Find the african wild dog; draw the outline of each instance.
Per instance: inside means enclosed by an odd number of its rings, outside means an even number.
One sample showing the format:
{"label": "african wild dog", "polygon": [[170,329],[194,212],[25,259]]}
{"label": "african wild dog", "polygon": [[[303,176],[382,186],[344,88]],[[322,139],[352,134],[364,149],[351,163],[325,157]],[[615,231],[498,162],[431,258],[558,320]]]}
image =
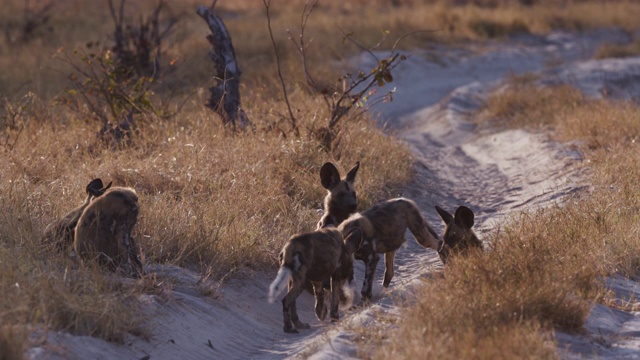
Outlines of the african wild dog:
{"label": "african wild dog", "polygon": [[[356,228],[346,235],[345,239],[337,228],[325,228],[291,237],[284,246],[279,256],[280,260],[280,268],[275,279],[270,285],[269,294],[269,302],[273,302],[276,296],[281,293],[287,283],[288,291],[282,302],[284,325],[284,333],[297,333],[299,329],[309,329],[309,324],[301,322],[298,316],[296,306],[296,299],[303,290],[304,285],[307,280],[313,284],[315,299],[315,313],[319,320],[326,319],[327,311],[326,298],[331,298],[330,316],[332,321],[337,321],[339,317],[338,308],[338,290],[353,280],[353,254],[361,245],[363,238],[362,232]],[[330,279],[331,294],[326,293],[322,284],[325,279]]]}
{"label": "african wild dog", "polygon": [[139,214],[138,197],[133,188],[116,187],[108,190],[101,196],[90,203],[81,215],[76,227],[74,249],[79,256],[85,259],[97,260],[101,265],[105,265],[114,271],[122,265],[127,264],[134,270],[137,277],[143,275],[143,267],[139,257],[139,251],[136,242],[131,235]]}
{"label": "african wild dog", "polygon": [[355,252],[355,259],[362,260],[365,264],[365,272],[363,286],[361,292],[364,302],[370,300],[372,295],[372,286],[375,270],[380,257],[378,254],[385,253],[385,269],[383,286],[388,287],[394,274],[394,261],[395,253],[405,241],[405,230],[409,229],[420,245],[437,250],[438,236],[422,215],[416,204],[412,200],[405,198],[397,198],[382,202],[362,212],[354,214],[341,224],[339,228],[344,235],[356,227],[361,228],[364,235],[362,246]]}
{"label": "african wild dog", "polygon": [[438,252],[443,263],[445,263],[449,257],[454,254],[467,252],[468,249],[473,248],[483,249],[482,243],[473,232],[472,227],[474,224],[474,214],[472,210],[467,207],[463,206],[458,207],[454,216],[438,206],[434,206],[445,224],[443,239],[438,247]]}
{"label": "african wild dog", "polygon": [[[349,216],[357,211],[357,198],[354,184],[356,175],[360,165],[358,160],[354,167],[348,171],[345,177],[341,178],[340,174],[335,165],[330,162],[326,162],[322,167],[320,171],[320,178],[322,186],[329,191],[324,199],[324,213],[317,225],[317,229],[328,227],[337,227],[342,221],[346,220]],[[305,285],[306,290],[312,293],[314,292],[311,282],[307,282]],[[345,302],[346,298],[344,292],[340,289],[339,294],[341,302]],[[323,285],[325,289],[330,289],[330,282],[328,278]]]}
{"label": "african wild dog", "polygon": [[48,225],[45,229],[42,239],[43,242],[56,245],[55,246],[60,252],[74,243],[74,238],[75,228],[82,213],[89,204],[96,198],[104,194],[111,186],[111,181],[105,188],[101,179],[97,178],[89,183],[86,188],[87,196],[84,203],[74,209],[61,219],[58,220]]}
{"label": "african wild dog", "polygon": [[351,215],[357,211],[357,202],[356,193],[354,185],[355,178],[360,165],[359,160],[354,167],[349,171],[344,178],[341,178],[339,171],[332,163],[328,162],[323,165],[320,172],[320,177],[322,186],[329,191],[324,200],[324,213],[317,225],[317,229],[323,228],[331,226],[336,227]]}

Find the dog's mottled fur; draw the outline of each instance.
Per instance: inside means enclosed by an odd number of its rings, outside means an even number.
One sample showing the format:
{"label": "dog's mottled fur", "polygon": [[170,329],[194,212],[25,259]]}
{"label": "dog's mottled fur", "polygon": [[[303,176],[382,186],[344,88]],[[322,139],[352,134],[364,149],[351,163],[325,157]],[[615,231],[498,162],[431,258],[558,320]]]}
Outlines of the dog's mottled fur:
{"label": "dog's mottled fur", "polygon": [[[328,227],[337,227],[342,221],[346,220],[349,216],[357,211],[357,199],[354,182],[360,165],[359,160],[352,169],[347,172],[346,176],[342,178],[336,166],[330,162],[326,162],[322,167],[320,171],[320,178],[322,186],[328,190],[327,194],[324,199],[324,213],[317,225],[317,229]],[[311,293],[315,292],[312,285],[308,280],[304,288]],[[340,288],[339,292],[341,302],[347,301],[344,293]],[[330,279],[327,279],[323,285],[325,289],[330,289]]]}
{"label": "dog's mottled fur", "polygon": [[357,211],[357,198],[354,184],[356,175],[360,165],[359,161],[342,179],[339,172],[333,163],[328,162],[322,166],[320,173],[320,177],[322,185],[328,192],[324,200],[324,213],[317,225],[317,229],[333,226],[336,227],[351,215]]}
{"label": "dog's mottled fur", "polygon": [[131,235],[139,214],[138,197],[133,188],[116,187],[108,190],[101,196],[90,203],[81,215],[76,228],[74,249],[81,258],[89,260],[97,260],[100,264],[105,265],[114,270],[126,264],[130,266],[137,276],[143,275],[143,267],[139,257],[139,250],[135,240]]}
{"label": "dog's mottled fur", "polygon": [[[325,228],[291,237],[284,246],[280,254],[280,269],[269,290],[269,301],[272,302],[283,290],[288,283],[288,292],[282,300],[282,304],[284,323],[284,333],[297,333],[299,329],[308,329],[309,325],[300,321],[296,307],[296,300],[302,291],[306,281],[310,281],[313,285],[315,300],[315,312],[318,319],[325,320],[327,312],[326,298],[331,298],[330,316],[332,321],[339,320],[338,307],[338,290],[345,285],[346,281],[352,282],[353,276],[353,253],[361,244],[363,237],[360,229],[355,229],[347,235],[344,240],[341,232],[335,228]],[[322,284],[326,279],[330,279],[331,294],[325,292]]]}
{"label": "dog's mottled fur", "polygon": [[397,198],[382,202],[360,213],[354,214],[341,224],[339,228],[343,234],[347,234],[354,228],[361,228],[364,235],[362,246],[355,252],[355,259],[362,260],[365,264],[365,276],[361,293],[364,301],[370,300],[372,293],[372,286],[375,270],[381,254],[385,254],[385,270],[383,286],[388,287],[394,274],[394,261],[395,253],[405,241],[405,230],[409,229],[420,245],[437,250],[438,242],[438,236],[422,215],[416,204],[412,200],[405,198]]}
{"label": "dog's mottled fur", "polygon": [[89,183],[86,188],[87,197],[83,203],[71,211],[61,219],[58,220],[48,225],[45,229],[42,239],[43,243],[48,244],[54,244],[57,250],[62,251],[74,243],[74,239],[75,229],[79,219],[86,207],[96,198],[104,194],[111,186],[111,181],[105,188],[101,179],[97,178]]}
{"label": "dog's mottled fur", "polygon": [[443,239],[439,245],[438,250],[441,260],[445,263],[452,254],[465,253],[472,248],[483,249],[482,243],[475,234],[472,229],[474,222],[474,213],[469,207],[461,206],[456,209],[455,215],[451,215],[450,213],[438,206],[435,208],[445,224]]}

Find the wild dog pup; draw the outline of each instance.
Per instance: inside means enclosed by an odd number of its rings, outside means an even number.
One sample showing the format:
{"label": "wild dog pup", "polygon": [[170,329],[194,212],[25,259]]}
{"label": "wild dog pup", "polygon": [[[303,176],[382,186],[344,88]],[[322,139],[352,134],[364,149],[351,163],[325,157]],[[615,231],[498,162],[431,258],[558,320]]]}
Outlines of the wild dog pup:
{"label": "wild dog pup", "polygon": [[139,214],[138,197],[134,189],[122,187],[116,187],[108,190],[101,196],[90,203],[83,212],[76,227],[74,249],[81,258],[88,260],[95,260],[113,270],[125,264],[129,265],[138,277],[143,275],[143,267],[139,257],[139,250],[132,233]]}
{"label": "wild dog pup", "polygon": [[438,254],[444,264],[450,256],[457,253],[463,253],[472,248],[484,249],[482,243],[473,232],[472,227],[474,224],[474,213],[470,208],[463,206],[458,207],[454,216],[438,206],[434,206],[445,224],[445,228],[443,238],[438,247]]}
{"label": "wild dog pup", "polygon": [[361,292],[364,302],[370,300],[372,295],[372,287],[375,270],[381,254],[385,254],[385,269],[383,286],[388,287],[394,274],[394,261],[395,253],[405,241],[405,230],[409,229],[420,245],[437,250],[438,242],[438,236],[422,215],[416,204],[412,200],[405,198],[397,198],[382,202],[360,213],[356,213],[340,224],[339,228],[343,234],[348,234],[353,228],[361,228],[364,236],[363,242],[354,255],[356,259],[362,260],[365,264],[365,272],[363,286]]}
{"label": "wild dog pup", "polygon": [[74,238],[75,228],[82,213],[92,200],[102,195],[110,188],[112,184],[111,182],[104,188],[101,178],[96,178],[89,183],[86,188],[87,196],[84,203],[74,209],[61,219],[58,220],[50,224],[46,227],[42,238],[43,242],[49,243],[53,243],[58,250],[63,250],[74,242]]}
{"label": "wild dog pup", "polygon": [[[324,213],[317,225],[317,229],[328,227],[337,227],[342,221],[346,220],[349,216],[357,211],[357,198],[354,184],[356,175],[360,165],[359,160],[343,179],[338,170],[334,164],[327,162],[323,165],[320,171],[320,178],[322,186],[329,191],[324,199]],[[308,281],[305,285],[306,291],[313,292],[313,287]],[[344,292],[340,290],[340,298],[341,302],[347,301]],[[330,282],[327,278],[323,285],[325,289],[330,289]]]}
{"label": "wild dog pup", "polygon": [[269,303],[277,297],[288,283],[288,292],[282,300],[282,304],[284,323],[284,333],[297,333],[299,329],[308,329],[310,324],[301,322],[298,316],[296,306],[296,300],[302,291],[304,285],[307,280],[313,284],[315,299],[315,312],[318,319],[324,320],[327,314],[326,297],[322,282],[329,277],[331,285],[331,303],[330,316],[332,321],[337,321],[339,317],[338,310],[338,289],[345,285],[347,279],[350,283],[353,278],[353,254],[360,245],[363,239],[362,231],[356,228],[348,234],[344,240],[340,231],[335,228],[325,228],[291,237],[284,246],[279,256],[280,260],[280,269],[269,290]]}
{"label": "wild dog pup", "polygon": [[317,229],[333,226],[336,227],[353,213],[357,211],[357,201],[354,183],[356,175],[360,165],[359,160],[354,167],[348,172],[344,178],[341,178],[339,171],[332,163],[328,162],[323,165],[320,172],[320,177],[322,186],[329,191],[324,200],[324,208],[325,212],[317,225]]}

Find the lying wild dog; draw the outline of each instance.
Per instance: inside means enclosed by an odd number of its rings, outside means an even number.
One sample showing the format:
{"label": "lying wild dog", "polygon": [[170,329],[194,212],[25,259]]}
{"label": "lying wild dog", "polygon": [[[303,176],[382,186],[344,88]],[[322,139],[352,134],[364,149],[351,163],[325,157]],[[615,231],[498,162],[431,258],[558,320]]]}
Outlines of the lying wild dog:
{"label": "lying wild dog", "polygon": [[405,198],[397,198],[382,202],[362,212],[354,214],[341,224],[339,228],[343,234],[347,234],[354,228],[362,229],[364,237],[363,242],[354,255],[356,259],[362,260],[365,264],[365,272],[363,286],[361,291],[362,297],[365,302],[371,299],[374,273],[381,254],[385,254],[385,269],[383,286],[388,287],[394,274],[394,261],[395,253],[405,241],[405,230],[409,229],[420,245],[437,250],[438,242],[438,236],[422,215],[416,204],[412,200]]}
{"label": "lying wild dog", "polygon": [[284,288],[285,284],[288,284],[288,292],[282,300],[284,323],[284,333],[297,333],[299,329],[309,329],[309,324],[301,322],[298,316],[296,306],[296,300],[303,290],[304,283],[308,280],[313,284],[315,299],[315,312],[318,319],[325,320],[327,313],[327,309],[325,291],[322,284],[325,279],[330,279],[331,297],[331,303],[330,316],[332,321],[337,321],[339,317],[338,310],[338,290],[344,286],[347,280],[351,283],[353,276],[353,254],[361,244],[363,237],[361,230],[357,228],[348,233],[344,239],[340,231],[335,228],[325,228],[291,237],[284,246],[279,256],[280,260],[280,269],[269,290],[269,302],[273,302],[275,298]]}
{"label": "lying wild dog", "polygon": [[139,214],[138,197],[133,188],[115,187],[108,190],[89,204],[83,212],[76,227],[74,248],[77,254],[82,258],[89,260],[97,260],[101,265],[105,265],[114,270],[125,264],[129,265],[135,272],[137,276],[143,275],[143,267],[139,257],[139,251],[135,239],[131,236]]}
{"label": "lying wild dog", "polygon": [[482,243],[473,232],[472,227],[474,224],[474,213],[470,208],[463,206],[458,207],[454,216],[438,206],[434,206],[445,224],[445,228],[443,238],[438,247],[438,252],[443,263],[445,263],[450,256],[459,253],[463,253],[472,248],[483,249]]}
{"label": "lying wild dog", "polygon": [[74,243],[74,238],[75,228],[82,213],[92,200],[104,194],[111,186],[111,181],[105,188],[101,179],[97,178],[89,183],[86,188],[87,196],[84,203],[74,209],[61,219],[58,220],[50,224],[46,227],[42,238],[43,242],[54,244],[59,251],[63,250]]}
{"label": "lying wild dog", "polygon": [[356,193],[354,185],[355,178],[360,165],[359,160],[354,167],[348,172],[344,178],[341,178],[339,171],[332,163],[328,162],[323,165],[320,172],[320,177],[322,186],[329,191],[324,200],[324,213],[317,225],[317,229],[323,228],[331,226],[337,227],[342,221],[346,220],[349,216],[357,211],[357,202]]}

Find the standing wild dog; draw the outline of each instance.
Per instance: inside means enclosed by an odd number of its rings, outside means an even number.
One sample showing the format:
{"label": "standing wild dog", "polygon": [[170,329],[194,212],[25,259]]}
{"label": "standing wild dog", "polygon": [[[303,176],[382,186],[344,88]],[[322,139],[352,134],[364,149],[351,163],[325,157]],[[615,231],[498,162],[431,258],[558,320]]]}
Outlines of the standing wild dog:
{"label": "standing wild dog", "polygon": [[454,216],[438,206],[434,206],[444,222],[445,226],[443,240],[439,245],[438,252],[443,263],[446,263],[448,257],[454,254],[467,252],[468,249],[473,248],[483,249],[482,243],[473,232],[472,227],[474,224],[474,213],[470,208],[463,206],[458,207]]}
{"label": "standing wild dog", "polygon": [[53,243],[58,250],[63,250],[74,242],[74,238],[75,228],[82,213],[92,200],[104,194],[111,186],[111,181],[105,188],[101,179],[97,178],[89,183],[86,188],[87,196],[84,203],[74,209],[61,219],[58,220],[50,224],[46,227],[42,238],[43,242],[49,243]]}
{"label": "standing wild dog", "polygon": [[133,237],[132,232],[139,214],[138,197],[134,189],[130,188],[116,187],[108,190],[100,197],[91,202],[81,215],[76,227],[74,248],[77,254],[84,259],[97,260],[101,265],[105,265],[114,270],[127,263],[134,270],[137,276],[143,275],[143,267],[139,257],[139,250]]}
{"label": "standing wild dog", "polygon": [[364,237],[362,244],[355,253],[355,259],[362,260],[365,264],[365,272],[363,286],[361,292],[364,301],[370,300],[372,293],[372,287],[375,270],[381,254],[385,254],[385,269],[383,286],[388,287],[394,274],[394,261],[395,253],[405,241],[405,230],[409,229],[420,245],[437,250],[438,242],[438,236],[422,215],[416,204],[412,200],[405,198],[397,198],[382,202],[362,212],[353,215],[341,224],[339,228],[343,234],[349,233],[355,227],[362,229]]}
{"label": "standing wild dog", "polygon": [[[347,172],[346,176],[342,179],[338,170],[334,164],[327,162],[323,165],[320,171],[320,178],[322,186],[329,191],[324,199],[324,213],[317,225],[317,229],[328,227],[336,227],[351,215],[357,211],[357,200],[354,182],[360,165],[359,160],[352,169]],[[306,282],[305,287],[308,291],[313,293],[312,283]],[[346,300],[344,293],[342,290],[339,291],[341,303]],[[330,282],[328,278],[323,285],[325,289],[330,289]]]}
{"label": "standing wild dog", "polygon": [[328,162],[323,165],[320,172],[320,177],[322,186],[329,191],[324,200],[324,213],[317,225],[317,229],[333,226],[336,227],[344,220],[357,211],[357,202],[356,193],[354,185],[355,178],[360,165],[359,160],[354,167],[348,172],[344,178],[341,178],[339,171],[332,163]]}
{"label": "standing wild dog", "polygon": [[279,256],[280,260],[280,269],[269,290],[269,302],[273,302],[275,298],[284,288],[288,283],[288,291],[282,302],[284,325],[284,333],[297,333],[299,329],[309,329],[309,324],[301,322],[298,316],[296,306],[296,300],[303,290],[306,281],[312,281],[315,298],[315,313],[319,320],[325,320],[327,313],[327,306],[325,302],[328,297],[322,284],[326,279],[330,279],[331,297],[331,303],[330,316],[332,321],[337,321],[339,317],[338,310],[338,289],[344,286],[347,280],[351,283],[353,276],[353,254],[360,246],[363,239],[362,232],[357,228],[347,234],[344,240],[341,232],[335,228],[325,228],[291,237],[284,246]]}

